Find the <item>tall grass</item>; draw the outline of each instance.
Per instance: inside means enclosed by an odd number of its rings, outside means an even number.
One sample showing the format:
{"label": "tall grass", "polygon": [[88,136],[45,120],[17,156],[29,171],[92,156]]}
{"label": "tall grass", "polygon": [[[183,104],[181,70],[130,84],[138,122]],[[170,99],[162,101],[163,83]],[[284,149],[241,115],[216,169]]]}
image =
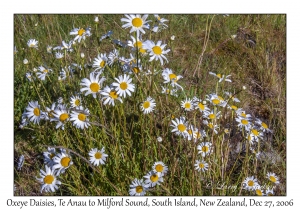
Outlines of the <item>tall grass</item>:
{"label": "tall grass", "polygon": [[[231,195],[256,195],[255,191],[244,190],[243,181],[248,177],[255,176],[265,193],[266,188],[273,189],[275,195],[286,195],[286,190],[286,50],[286,15],[159,15],[169,20],[167,28],[156,34],[147,30],[142,40],[162,41],[171,50],[166,56],[169,61],[161,65],[159,61],[149,61],[149,57],[133,52],[130,47],[120,47],[112,40],[119,40],[124,43],[136,34],[122,27],[121,19],[125,15],[98,15],[99,23],[94,22],[95,15],[25,15],[19,14],[14,16],[14,44],[17,50],[14,56],[14,97],[15,165],[14,181],[16,186],[15,195],[129,195],[129,186],[135,178],[142,179],[150,171],[155,162],[161,161],[169,168],[161,184],[149,189],[145,195]],[[81,80],[88,77],[95,68],[91,65],[100,52],[108,54],[114,49],[118,49],[120,55],[130,59],[130,52],[141,67],[141,73],[130,73],[135,89],[131,96],[122,98],[123,102],[115,101],[115,106],[104,105],[99,93],[96,98],[80,92]],[[64,103],[71,111],[69,99],[76,94],[80,95],[84,107],[89,109],[91,126],[84,129],[76,128],[71,122],[65,123],[64,130],[56,128],[56,123],[42,119],[38,125],[31,122],[20,129],[23,112],[31,101],[38,101],[43,112],[61,97]],[[45,193],[40,191],[41,184],[35,179],[39,176],[39,170],[45,168],[43,154],[49,146],[58,150],[64,147],[71,156],[74,164],[57,177],[62,183],[56,192]],[[260,127],[253,127],[265,135],[252,145],[244,128],[240,129],[236,120],[241,115],[227,105],[235,105],[250,115],[253,126],[256,118],[267,124],[273,132],[263,132]],[[60,46],[63,40],[68,42],[75,37],[69,34],[73,28],[90,26],[92,35],[72,46],[75,51],[70,53],[63,50],[64,55],[63,59],[55,59],[55,49],[50,53],[46,51],[47,46]],[[190,125],[206,133],[204,138],[188,140],[188,136],[179,136],[172,132],[174,121],[185,116],[187,131]],[[181,106],[182,102],[194,97],[206,102],[206,106],[215,114],[221,112],[219,119],[211,119],[197,109],[188,112]],[[163,83],[162,71],[167,68],[172,69],[174,74],[184,76],[176,82],[184,89],[178,88],[176,96],[162,92],[162,87],[171,88],[171,83]],[[120,60],[112,65],[107,65],[101,75],[106,78],[101,88],[116,82],[115,78],[124,74],[122,67],[124,63]],[[108,156],[104,165],[96,166],[89,163],[89,151],[93,148],[103,148]],[[148,96],[152,97],[156,104],[153,112],[144,115],[141,106]],[[202,157],[197,148],[202,142],[211,142],[213,150],[210,155]],[[47,75],[45,80],[38,79],[35,71],[41,65],[54,70]],[[74,74],[68,73],[65,80],[59,80],[61,70],[75,63],[82,68],[74,67]],[[224,99],[225,107],[212,104],[208,98],[209,94],[216,94]],[[198,172],[194,166],[197,160],[206,160],[209,170]],[[279,178],[281,184],[275,185],[266,178],[268,172],[274,172]],[[222,81],[208,72],[230,75],[229,79],[233,82]],[[38,49],[29,48],[26,43],[30,39],[38,40]],[[23,154],[26,158],[23,167],[17,171],[18,158]],[[219,125],[216,134],[204,121]],[[99,37],[111,30],[114,34],[99,42]],[[232,92],[241,102],[235,102],[224,93]],[[25,75],[29,71],[34,79],[30,82]],[[155,23],[154,15],[149,15],[150,25]],[[28,60],[28,65],[23,63],[24,58]],[[162,137],[161,143],[156,139]],[[170,39],[173,34],[175,39]]]}

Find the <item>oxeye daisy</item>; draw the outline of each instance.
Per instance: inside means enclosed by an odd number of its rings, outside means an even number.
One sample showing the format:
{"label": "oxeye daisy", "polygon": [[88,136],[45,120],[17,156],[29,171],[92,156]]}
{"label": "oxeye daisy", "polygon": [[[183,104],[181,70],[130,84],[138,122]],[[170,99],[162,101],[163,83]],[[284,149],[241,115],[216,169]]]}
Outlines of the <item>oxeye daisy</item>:
{"label": "oxeye daisy", "polygon": [[131,96],[131,92],[133,92],[135,88],[135,85],[130,83],[132,82],[132,79],[128,76],[130,75],[123,74],[125,75],[121,75],[117,78],[114,79],[118,82],[116,82],[112,83],[112,86],[114,86],[117,92],[117,94],[125,98],[127,95]]}
{"label": "oxeye daisy", "polygon": [[184,78],[180,75],[177,75],[173,73],[172,69],[169,69],[167,68],[163,70],[162,74],[163,80],[164,78],[164,83],[171,83],[172,88],[173,87],[175,86],[180,88],[183,89],[177,82],[180,78]]}
{"label": "oxeye daisy", "polygon": [[40,104],[39,106],[38,101],[30,101],[26,109],[27,112],[26,113],[28,119],[35,124],[39,124],[40,120],[41,118],[42,120],[42,116],[43,112],[40,109]]}
{"label": "oxeye daisy", "polygon": [[192,140],[194,137],[194,126],[192,125],[188,125],[187,130],[187,138],[188,140]]}
{"label": "oxeye daisy", "polygon": [[95,77],[95,73],[91,72],[90,75],[90,80],[86,78],[82,79],[80,85],[84,86],[86,86],[80,89],[81,93],[82,92],[86,91],[85,96],[91,94],[92,94],[94,98],[96,98],[96,94],[100,92],[100,90],[102,83],[106,80],[105,77],[98,78],[100,77],[100,74],[96,74],[96,76]]}
{"label": "oxeye daisy", "polygon": [[49,45],[46,47],[47,54],[48,53],[52,54],[50,53],[52,53],[52,49],[53,47]]}
{"label": "oxeye daisy", "polygon": [[200,112],[203,112],[210,111],[206,104],[200,99],[196,97],[194,97],[192,101],[195,108],[195,109],[199,109]]}
{"label": "oxeye daisy", "polygon": [[193,135],[193,136],[195,140],[195,141],[203,138],[207,136],[206,135],[205,130],[200,129],[196,128],[194,128]]}
{"label": "oxeye daisy", "polygon": [[90,159],[89,159],[91,163],[97,166],[100,164],[100,165],[104,165],[107,157],[109,156],[103,152],[105,152],[104,146],[101,150],[96,149],[98,148],[93,148],[89,153]]}
{"label": "oxeye daisy", "polygon": [[210,94],[206,96],[208,101],[213,105],[216,106],[216,105],[224,107],[227,103],[222,97],[217,95],[218,94]]}
{"label": "oxeye daisy", "polygon": [[168,167],[161,161],[157,162],[156,161],[152,167],[153,172],[157,173],[158,175],[162,177],[163,176],[167,173],[168,169]]}
{"label": "oxeye daisy", "polygon": [[166,88],[162,86],[161,85],[162,91],[161,93],[174,96],[177,97],[178,96],[177,91],[177,89],[167,88]]}
{"label": "oxeye daisy", "polygon": [[149,172],[144,176],[145,180],[145,185],[147,188],[154,187],[157,185],[161,185],[159,184],[163,182],[163,177],[158,175],[159,174],[153,171],[151,171]]}
{"label": "oxeye daisy", "polygon": [[240,129],[245,128],[246,131],[249,131],[251,127],[251,121],[250,123],[249,119],[240,117],[234,119],[238,122],[238,126]]}
{"label": "oxeye daisy", "polygon": [[267,188],[266,191],[265,195],[268,196],[274,196],[274,192],[273,189],[269,188]]}
{"label": "oxeye daisy", "polygon": [[37,72],[38,78],[42,80],[45,80],[45,78],[51,71],[52,73],[52,69],[46,68],[42,66],[41,66],[38,68],[39,72]]}
{"label": "oxeye daisy", "polygon": [[37,49],[38,47],[38,41],[34,39],[29,39],[27,43],[28,47]]}
{"label": "oxeye daisy", "polygon": [[50,120],[55,117],[54,116],[53,113],[54,115],[56,107],[56,103],[54,103],[56,102],[52,103],[51,108],[47,107],[46,108],[46,112],[43,113],[43,118],[46,120]]}
{"label": "oxeye daisy", "polygon": [[114,62],[118,60],[119,56],[119,51],[115,49],[113,51],[109,53],[108,58],[108,65],[110,66],[114,64]]}
{"label": "oxeye daisy", "polygon": [[59,185],[62,183],[58,180],[57,180],[54,169],[52,169],[46,165],[45,168],[47,170],[43,171],[41,168],[40,173],[41,178],[35,178],[42,184],[41,189],[41,194],[45,189],[45,192],[54,192],[58,189],[58,185]]}
{"label": "oxeye daisy", "polygon": [[254,187],[254,188],[256,195],[260,196],[264,196],[263,190],[262,190],[260,185],[258,184],[257,183]]}
{"label": "oxeye daisy", "polygon": [[261,132],[256,128],[251,128],[249,132],[249,134],[254,141],[258,141],[258,139],[262,139],[263,137],[263,133]]}
{"label": "oxeye daisy", "polygon": [[251,119],[251,115],[250,114],[246,114],[245,110],[241,109],[243,108],[238,108],[236,111],[236,115],[237,113],[238,117],[248,119],[246,120],[250,120]]}
{"label": "oxeye daisy", "polygon": [[62,41],[62,45],[63,49],[64,50],[68,52],[73,52],[72,43],[73,45],[73,40],[70,40],[72,41],[68,41],[70,42],[68,43],[64,41]]}
{"label": "oxeye daisy", "polygon": [[90,36],[91,34],[91,27],[90,29],[89,27],[85,29],[81,28],[74,28],[70,33],[70,35],[75,35],[74,41],[78,41],[79,44],[83,38],[83,40],[85,40],[86,36]]}
{"label": "oxeye daisy", "polygon": [[53,116],[55,117],[51,118],[50,117],[50,121],[55,121],[57,122],[56,129],[60,128],[61,127],[64,131],[64,126],[69,120],[70,119],[69,112],[65,105],[61,104],[59,105],[58,105],[54,111]]}
{"label": "oxeye daisy", "polygon": [[76,95],[77,96],[71,96],[70,99],[70,104],[72,108],[76,108],[81,106],[82,104],[82,100],[80,96]]}
{"label": "oxeye daisy", "polygon": [[70,156],[65,152],[60,152],[62,153],[56,154],[58,155],[54,157],[53,160],[55,164],[52,168],[53,170],[57,169],[58,171],[57,170],[57,175],[58,175],[65,172],[66,169],[70,167],[73,163],[73,161],[72,161]]}
{"label": "oxeye daisy", "polygon": [[94,59],[93,67],[96,68],[95,71],[98,70],[99,70],[99,74],[100,74],[104,71],[103,70],[107,63],[108,59],[105,52],[103,55],[102,53],[98,55],[97,58]]}
{"label": "oxeye daisy", "polygon": [[74,111],[73,110],[70,117],[70,121],[73,121],[73,125],[77,128],[84,129],[84,128],[88,128],[90,125],[88,117],[90,114],[89,110],[86,108],[85,110],[82,106],[80,107]]}
{"label": "oxeye daisy", "polygon": [[280,183],[279,180],[278,175],[277,177],[275,173],[268,172],[266,177],[273,183],[275,184],[279,184]]}
{"label": "oxeye daisy", "polygon": [[176,118],[173,121],[172,119],[172,123],[171,127],[173,127],[173,130],[170,132],[175,132],[176,135],[180,135],[184,137],[187,137],[188,133],[187,130],[187,126],[185,120],[185,118],[183,117],[178,118],[180,119]]}
{"label": "oxeye daisy", "polygon": [[256,177],[255,179],[254,176],[250,176],[252,177],[248,177],[243,181],[242,185],[243,183],[243,188],[249,191],[250,191],[254,190],[256,185],[258,185]]}
{"label": "oxeye daisy", "polygon": [[132,184],[130,185],[129,194],[132,196],[142,196],[146,194],[147,189],[148,189],[143,181],[143,179],[140,180],[136,178],[132,181]]}
{"label": "oxeye daisy", "polygon": [[137,39],[133,36],[131,36],[132,42],[130,39],[127,43],[128,46],[132,47],[132,50],[136,51],[137,50],[143,55],[147,54],[146,53],[146,49],[143,48],[143,40],[142,42],[141,38],[137,37]]}
{"label": "oxeye daisy", "polygon": [[142,110],[145,113],[143,114],[148,114],[153,111],[153,110],[156,105],[155,101],[153,98],[149,97],[146,97],[148,98],[143,102],[142,102],[141,106],[140,106]]}
{"label": "oxeye daisy", "polygon": [[269,129],[268,125],[259,119],[256,119],[255,123],[259,125],[261,130],[264,132],[273,132]]}
{"label": "oxeye daisy", "polygon": [[216,113],[212,110],[213,111],[205,111],[203,115],[203,117],[209,120],[212,120],[219,119],[221,115],[221,111],[220,111]]}
{"label": "oxeye daisy", "polygon": [[203,123],[204,124],[208,126],[211,130],[214,130],[212,131],[216,134],[218,134],[217,128],[218,129],[219,129],[219,125],[215,124],[211,122],[209,122],[206,120],[204,120]]}
{"label": "oxeye daisy", "polygon": [[203,158],[204,157],[209,155],[213,152],[212,143],[208,142],[201,142],[203,143],[199,143],[201,144],[197,146],[198,152],[198,154],[201,154]]}
{"label": "oxeye daisy", "polygon": [[33,80],[33,78],[31,73],[29,72],[26,73],[26,77],[31,83]]}
{"label": "oxeye daisy", "polygon": [[104,101],[103,104],[106,105],[106,104],[114,106],[115,104],[115,100],[119,100],[122,104],[123,102],[122,100],[117,93],[117,91],[112,88],[108,86],[106,86],[100,93],[102,96],[101,100]]}
{"label": "oxeye daisy", "polygon": [[136,15],[131,14],[129,15],[125,15],[126,18],[121,18],[122,23],[123,22],[127,22],[123,25],[122,24],[122,28],[126,28],[124,29],[131,27],[130,33],[137,31],[138,36],[140,31],[141,32],[144,34],[145,34],[145,32],[143,28],[145,28],[149,29],[148,22],[150,22],[146,20],[148,16],[149,15],[144,15],[141,17],[142,16],[138,14]]}
{"label": "oxeye daisy", "polygon": [[44,159],[44,163],[48,165],[46,166],[52,167],[55,163],[53,159],[57,154],[56,150],[55,149],[55,148],[48,147],[47,151],[45,152],[43,152]]}
{"label": "oxeye daisy", "polygon": [[168,62],[167,58],[165,56],[170,50],[171,49],[164,50],[164,49],[166,46],[166,44],[162,44],[162,41],[159,40],[156,45],[153,41],[149,40],[148,40],[144,42],[143,47],[145,50],[146,48],[150,56],[150,62],[155,59],[156,60],[160,60],[161,65],[163,65],[164,62],[163,59],[167,61],[165,62]]}
{"label": "oxeye daisy", "polygon": [[217,73],[219,74],[212,73],[214,72],[210,72],[208,73],[218,78],[220,80],[218,81],[219,83],[222,82],[224,80],[228,82],[233,82],[228,78],[232,75],[227,75],[227,76]]}
{"label": "oxeye daisy", "polygon": [[195,169],[196,170],[199,172],[203,171],[201,172],[203,172],[207,171],[209,166],[207,162],[202,160],[203,161],[196,160],[196,161],[195,165],[194,163]]}
{"label": "oxeye daisy", "polygon": [[159,15],[155,14],[154,17],[156,18],[156,22],[159,23],[153,27],[152,31],[154,32],[158,32],[162,29],[166,29],[168,26],[163,22],[167,22],[168,20],[164,18],[161,18]]}
{"label": "oxeye daisy", "polygon": [[186,97],[186,100],[182,101],[181,102],[181,107],[186,111],[190,111],[194,109],[194,107],[191,99],[187,99]]}
{"label": "oxeye daisy", "polygon": [[58,52],[56,52],[55,55],[56,59],[62,59],[64,57],[64,53]]}
{"label": "oxeye daisy", "polygon": [[239,102],[241,101],[237,98],[233,96],[235,95],[230,92],[225,92],[226,95],[229,96],[229,100],[231,100],[235,102]]}

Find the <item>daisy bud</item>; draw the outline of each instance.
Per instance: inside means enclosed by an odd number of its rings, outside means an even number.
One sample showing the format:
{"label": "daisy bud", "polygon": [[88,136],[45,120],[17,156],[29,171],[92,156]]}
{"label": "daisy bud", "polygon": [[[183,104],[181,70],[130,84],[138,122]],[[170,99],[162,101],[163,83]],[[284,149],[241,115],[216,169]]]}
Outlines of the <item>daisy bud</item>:
{"label": "daisy bud", "polygon": [[175,36],[173,35],[169,38],[173,41],[175,40]]}
{"label": "daisy bud", "polygon": [[29,62],[26,58],[23,60],[23,62],[26,66]]}
{"label": "daisy bud", "polygon": [[94,20],[96,24],[97,23],[99,22],[99,19],[97,15]]}
{"label": "daisy bud", "polygon": [[82,53],[80,54],[81,58],[84,58],[85,57],[84,53]]}

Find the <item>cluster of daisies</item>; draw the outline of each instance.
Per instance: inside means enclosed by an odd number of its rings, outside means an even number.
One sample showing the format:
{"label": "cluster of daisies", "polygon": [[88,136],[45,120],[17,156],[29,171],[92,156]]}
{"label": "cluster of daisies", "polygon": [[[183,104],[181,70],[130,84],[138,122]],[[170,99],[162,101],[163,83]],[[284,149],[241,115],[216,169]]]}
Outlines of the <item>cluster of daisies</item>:
{"label": "cluster of daisies", "polygon": [[[45,170],[40,169],[40,176],[36,178],[41,184],[41,194],[43,191],[48,192],[54,192],[58,189],[61,184],[61,183],[58,179],[58,177],[66,171],[73,163],[71,155],[64,149],[60,149],[59,153],[55,148],[48,147],[47,151],[43,152],[44,161],[45,165]],[[102,165],[105,164],[106,159],[108,156],[105,152],[104,146],[101,150],[94,148],[89,152],[89,159],[90,163],[96,166]]]}
{"label": "cluster of daisies", "polygon": [[[280,182],[278,176],[274,173],[268,172],[266,176],[267,179],[269,183],[268,183],[264,185],[263,186],[259,184],[258,180],[252,176],[248,177],[244,180],[242,184],[244,189],[248,191],[253,192],[257,195],[260,196],[271,196],[275,195],[274,192],[276,185],[280,184]],[[274,186],[272,186],[268,185],[270,184]]]}
{"label": "cluster of daisies", "polygon": [[163,162],[159,161],[160,162],[155,162],[153,166],[152,165],[152,170],[145,175],[144,178],[145,179],[139,179],[135,178],[132,182],[130,186],[129,193],[132,196],[142,196],[146,194],[146,192],[157,185],[159,185],[163,182],[163,178],[165,174],[166,175],[168,171],[168,168]]}

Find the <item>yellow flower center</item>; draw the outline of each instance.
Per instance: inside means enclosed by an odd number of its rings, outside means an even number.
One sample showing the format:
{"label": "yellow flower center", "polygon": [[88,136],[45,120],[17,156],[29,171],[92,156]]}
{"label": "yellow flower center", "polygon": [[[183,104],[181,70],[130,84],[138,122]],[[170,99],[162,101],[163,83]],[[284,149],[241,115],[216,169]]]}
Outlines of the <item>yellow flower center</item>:
{"label": "yellow flower center", "polygon": [[48,73],[48,70],[46,69],[42,71],[45,73]]}
{"label": "yellow flower center", "polygon": [[161,47],[157,46],[154,46],[152,49],[155,54],[157,55],[161,55],[162,54],[162,50]]}
{"label": "yellow flower center", "polygon": [[254,184],[253,180],[249,180],[248,182],[248,186],[250,186],[250,187],[254,186]]}
{"label": "yellow flower center", "polygon": [[223,97],[219,96],[218,97],[220,101],[224,101]]}
{"label": "yellow flower center", "polygon": [[69,116],[67,113],[64,113],[60,115],[59,119],[62,123],[63,122],[70,117]]}
{"label": "yellow flower center", "polygon": [[200,138],[201,137],[201,133],[200,132],[196,132],[196,138]]}
{"label": "yellow flower center", "polygon": [[268,192],[267,196],[272,196],[274,195],[270,192]]}
{"label": "yellow flower center", "polygon": [[234,110],[237,110],[237,107],[233,105],[230,107]]}
{"label": "yellow flower center", "polygon": [[220,100],[218,99],[213,99],[212,102],[214,105],[218,105],[220,102]]}
{"label": "yellow flower center", "polygon": [[215,119],[216,115],[215,117],[215,114],[210,114],[207,116],[211,119]]}
{"label": "yellow flower center", "polygon": [[78,106],[80,105],[80,100],[78,99],[76,99],[74,103],[77,107]]}
{"label": "yellow flower center", "polygon": [[271,181],[275,183],[277,180],[274,176],[270,176],[269,180],[270,178],[270,182]]}
{"label": "yellow flower center", "polygon": [[243,112],[239,115],[241,116],[245,118],[246,118],[246,114]]}
{"label": "yellow flower center", "polygon": [[222,75],[220,74],[215,75],[219,78],[222,78]]}
{"label": "yellow flower center", "polygon": [[157,182],[159,178],[160,177],[156,174],[155,174],[151,176],[150,179],[152,182]]}
{"label": "yellow flower center", "polygon": [[101,159],[102,158],[102,154],[100,152],[96,152],[94,156],[95,156],[96,159]]}
{"label": "yellow flower center", "polygon": [[140,48],[139,47],[139,52],[143,54],[146,53],[146,49]]}
{"label": "yellow flower center", "polygon": [[138,28],[142,26],[143,24],[143,20],[141,18],[137,17],[132,20],[132,24],[133,26]]}
{"label": "yellow flower center", "polygon": [[104,61],[105,60],[101,61],[99,65],[100,65],[101,69],[102,68],[104,67],[106,62]]}
{"label": "yellow flower center", "polygon": [[261,124],[263,128],[268,129],[267,123],[266,125],[263,121],[262,124]]}
{"label": "yellow flower center", "polygon": [[201,151],[205,153],[209,151],[209,147],[208,146],[204,146],[200,149],[203,150]]}
{"label": "yellow flower center", "polygon": [[208,128],[209,126],[212,130],[213,128],[214,127],[212,123],[209,123],[208,126]]}
{"label": "yellow flower center", "polygon": [[148,101],[144,102],[143,105],[144,109],[146,109],[150,107],[150,102]]}
{"label": "yellow flower center", "polygon": [[52,118],[55,116],[53,114],[55,113],[52,109],[49,113],[48,111],[48,115],[51,119]]}
{"label": "yellow flower center", "polygon": [[169,74],[170,81],[171,80],[173,80],[175,83],[177,80],[177,76],[174,74]]}
{"label": "yellow flower center", "polygon": [[67,166],[68,168],[71,159],[68,157],[63,157],[61,160],[61,165],[66,168]]}
{"label": "yellow flower center", "polygon": [[129,85],[125,82],[121,82],[123,83],[120,83],[120,87],[122,90],[126,90],[128,86]]}
{"label": "yellow flower center", "polygon": [[203,103],[198,103],[198,105],[199,109],[203,111],[205,109],[205,105],[201,104]]}
{"label": "yellow flower center", "polygon": [[241,122],[243,125],[247,125],[248,123],[248,121],[244,119],[242,119]]}
{"label": "yellow flower center", "polygon": [[155,170],[158,172],[162,172],[164,167],[160,164],[159,164],[155,166]]}
{"label": "yellow flower center", "polygon": [[132,69],[136,74],[140,72],[139,68],[137,67],[135,67]]}
{"label": "yellow flower center", "polygon": [[191,136],[193,133],[194,132],[190,129],[189,128],[188,132]]}
{"label": "yellow flower center", "polygon": [[143,187],[141,186],[137,186],[136,189],[137,194],[138,193],[142,193],[143,191]]}
{"label": "yellow flower center", "polygon": [[256,193],[258,196],[262,196],[262,191],[260,189],[256,189]]}
{"label": "yellow flower center", "polygon": [[118,97],[117,93],[115,92],[117,91],[110,91],[109,96],[113,99],[117,99]]}
{"label": "yellow flower center", "polygon": [[52,184],[52,183],[54,180],[54,176],[52,175],[46,175],[44,178],[44,183],[47,184]]}
{"label": "yellow flower center", "polygon": [[229,129],[224,129],[224,131],[227,135],[229,133]]}
{"label": "yellow flower center", "polygon": [[81,121],[85,121],[86,119],[86,115],[81,113],[78,114],[78,119]]}
{"label": "yellow flower center", "polygon": [[35,116],[40,116],[40,112],[39,108],[34,108],[33,112]]}
{"label": "yellow flower center", "polygon": [[141,48],[142,46],[142,42],[140,41],[138,41],[134,43],[134,47]]}
{"label": "yellow flower center", "polygon": [[256,129],[252,129],[252,133],[256,136],[260,135],[259,134],[259,133]]}
{"label": "yellow flower center", "polygon": [[204,164],[203,163],[199,163],[199,168],[204,168]]}
{"label": "yellow flower center", "polygon": [[190,109],[191,108],[191,104],[189,103],[185,103],[184,107],[187,109]]}
{"label": "yellow flower center", "polygon": [[177,127],[180,132],[184,132],[186,129],[185,125],[181,124],[180,123]]}
{"label": "yellow flower center", "polygon": [[95,93],[99,91],[100,89],[100,85],[97,83],[91,83],[90,86],[90,90]]}
{"label": "yellow flower center", "polygon": [[78,35],[80,36],[84,35],[82,34],[85,33],[85,31],[82,27],[79,31],[78,29]]}

